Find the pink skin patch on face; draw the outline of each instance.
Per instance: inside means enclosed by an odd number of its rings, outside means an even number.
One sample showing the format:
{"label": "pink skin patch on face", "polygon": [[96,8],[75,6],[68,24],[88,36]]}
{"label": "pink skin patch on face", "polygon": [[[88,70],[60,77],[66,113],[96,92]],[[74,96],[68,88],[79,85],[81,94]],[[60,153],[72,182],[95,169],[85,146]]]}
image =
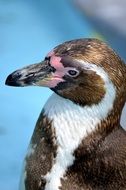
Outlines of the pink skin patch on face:
{"label": "pink skin patch on face", "polygon": [[53,79],[53,76],[51,80],[47,82],[45,86],[49,87],[50,88],[55,88],[59,83],[64,81],[64,80],[60,78],[56,78],[54,77]]}
{"label": "pink skin patch on face", "polygon": [[56,70],[60,69],[61,71],[64,67],[63,64],[61,62],[61,57],[53,55],[50,60],[50,62],[51,66],[55,68]]}
{"label": "pink skin patch on face", "polygon": [[62,71],[64,67],[63,66],[61,62],[59,61],[61,61],[61,57],[55,56],[55,54],[54,50],[51,50],[47,55],[47,57],[50,57],[50,65],[56,69],[55,73],[52,73],[52,76],[51,81],[50,79],[47,83],[46,81],[46,86],[51,87],[49,88],[53,88],[57,86],[59,82],[63,82],[65,80],[61,77],[63,77],[63,75]]}
{"label": "pink skin patch on face", "polygon": [[[61,61],[61,57],[56,56],[53,54],[50,59],[50,65],[56,69],[56,70],[53,74],[52,72],[52,77],[50,81],[48,83],[48,87],[53,88],[57,86],[58,84],[59,83],[64,81],[64,79],[62,78],[64,75],[64,71],[63,73],[64,68],[61,62],[59,61]],[[49,55],[53,53],[52,52],[50,53],[49,54]]]}
{"label": "pink skin patch on face", "polygon": [[64,67],[61,61],[61,57],[57,56],[55,56],[54,51],[52,51],[48,53],[47,56],[51,57],[50,60],[50,65],[56,69],[57,70],[53,73],[52,71],[52,75],[51,80],[50,80],[46,83],[48,87],[53,88],[57,86],[60,82],[64,82],[65,80],[64,81],[63,77],[68,71],[69,69],[70,71],[71,67]]}

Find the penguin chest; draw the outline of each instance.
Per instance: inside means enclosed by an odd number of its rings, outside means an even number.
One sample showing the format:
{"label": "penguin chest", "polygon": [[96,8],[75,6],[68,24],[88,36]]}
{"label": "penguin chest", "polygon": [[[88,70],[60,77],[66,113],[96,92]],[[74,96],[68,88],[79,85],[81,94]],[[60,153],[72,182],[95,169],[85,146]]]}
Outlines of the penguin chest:
{"label": "penguin chest", "polygon": [[[47,102],[41,115],[40,116],[35,128],[35,130],[31,142],[32,151],[31,149],[26,158],[26,177],[25,182],[26,190],[39,190],[39,188],[45,190],[58,190],[63,188],[62,184],[62,180],[65,180],[64,177],[69,169],[74,163],[75,159],[74,152],[79,146],[82,140],[84,139],[95,130],[100,123],[102,119],[103,119],[107,116],[110,105],[110,103],[106,105],[107,97],[104,98],[99,105],[95,105],[91,107],[85,106],[84,108],[76,104],[69,100],[63,98],[55,94],[50,97],[50,98]],[[76,175],[71,173],[70,175],[74,177],[70,179],[73,180],[73,185],[76,180]],[[83,184],[82,190],[85,190],[85,185]],[[102,109],[105,105],[107,109]],[[68,187],[66,190],[72,189]],[[112,107],[113,102],[111,102]]]}

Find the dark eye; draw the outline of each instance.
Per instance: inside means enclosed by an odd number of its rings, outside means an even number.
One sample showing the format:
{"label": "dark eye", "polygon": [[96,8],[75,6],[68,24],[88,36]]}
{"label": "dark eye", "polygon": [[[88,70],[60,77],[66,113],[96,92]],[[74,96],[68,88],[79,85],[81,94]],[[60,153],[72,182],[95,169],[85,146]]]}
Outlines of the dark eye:
{"label": "dark eye", "polygon": [[78,75],[79,73],[79,71],[75,70],[69,70],[68,73],[69,75],[74,77]]}

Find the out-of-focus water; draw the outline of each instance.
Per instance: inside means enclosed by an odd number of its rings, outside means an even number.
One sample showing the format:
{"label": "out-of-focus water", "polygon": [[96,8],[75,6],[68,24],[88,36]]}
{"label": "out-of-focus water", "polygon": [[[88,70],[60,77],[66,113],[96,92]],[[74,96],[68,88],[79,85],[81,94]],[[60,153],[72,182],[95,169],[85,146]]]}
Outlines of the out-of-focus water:
{"label": "out-of-focus water", "polygon": [[73,0],[76,5],[77,7],[78,5],[79,10],[85,13],[87,17],[90,21],[105,38],[107,41],[107,42],[111,44],[111,47],[115,49],[121,57],[122,58],[126,61],[126,52],[125,54],[126,46],[126,26],[125,22],[126,18],[126,10],[125,12],[126,5],[126,1],[124,0],[99,0]]}
{"label": "out-of-focus water", "polygon": [[38,116],[44,104],[51,93],[50,89],[33,87],[25,88],[17,88],[5,86],[4,83],[7,76],[9,74],[15,70],[29,64],[41,61],[49,50],[58,44],[64,41],[76,38],[89,37],[91,36],[93,30],[89,24],[71,4],[66,0],[48,0],[44,1],[22,0],[0,0],[0,190],[17,190],[18,188],[19,178],[23,159]]}

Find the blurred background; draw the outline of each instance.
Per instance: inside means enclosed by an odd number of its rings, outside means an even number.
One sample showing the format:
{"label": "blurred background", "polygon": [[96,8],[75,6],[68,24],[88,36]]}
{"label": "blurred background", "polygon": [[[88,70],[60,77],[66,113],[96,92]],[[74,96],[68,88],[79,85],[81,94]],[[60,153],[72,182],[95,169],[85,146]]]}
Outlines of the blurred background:
{"label": "blurred background", "polygon": [[[104,40],[119,53],[122,58],[126,61],[126,26],[125,22],[126,18],[126,0],[59,0],[48,0],[44,1],[40,0],[0,0],[0,108],[1,106],[0,113],[0,190],[17,190],[23,161],[36,121],[43,106],[52,92],[49,89],[36,87],[21,88],[17,88],[5,86],[5,80],[8,75],[15,70],[24,66],[41,61],[50,50],[57,45],[65,41],[77,38],[94,37]],[[126,109],[124,109],[121,122],[124,128],[126,126],[125,117]]]}

